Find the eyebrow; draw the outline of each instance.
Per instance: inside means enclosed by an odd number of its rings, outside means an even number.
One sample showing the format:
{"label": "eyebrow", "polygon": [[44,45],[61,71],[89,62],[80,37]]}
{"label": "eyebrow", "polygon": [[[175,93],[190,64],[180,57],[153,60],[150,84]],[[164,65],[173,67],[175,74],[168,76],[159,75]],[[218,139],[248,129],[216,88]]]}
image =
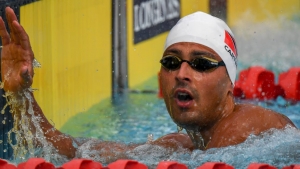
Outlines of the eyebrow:
{"label": "eyebrow", "polygon": [[[191,54],[191,56],[200,56],[204,55],[209,57],[213,59],[216,59],[215,55],[211,53],[203,51],[192,51]],[[171,49],[166,51],[165,51],[164,55],[171,53],[172,54],[181,55],[182,53],[182,51],[175,49]]]}
{"label": "eyebrow", "polygon": [[193,56],[197,56],[201,55],[199,56],[203,55],[207,56],[213,59],[216,59],[215,55],[211,53],[203,51],[192,51],[191,54]]}
{"label": "eyebrow", "polygon": [[175,49],[171,49],[166,51],[165,50],[164,55],[170,53],[180,55],[183,53],[179,50]]}

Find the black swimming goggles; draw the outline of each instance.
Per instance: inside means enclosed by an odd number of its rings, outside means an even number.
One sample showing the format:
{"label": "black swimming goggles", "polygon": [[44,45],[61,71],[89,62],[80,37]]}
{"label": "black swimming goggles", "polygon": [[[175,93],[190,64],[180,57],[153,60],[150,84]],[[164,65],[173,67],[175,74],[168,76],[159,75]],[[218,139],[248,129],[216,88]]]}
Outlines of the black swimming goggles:
{"label": "black swimming goggles", "polygon": [[207,57],[204,56],[196,58],[191,61],[183,60],[176,56],[170,55],[166,55],[168,56],[164,56],[160,61],[161,65],[165,68],[172,71],[179,69],[181,65],[183,62],[187,62],[194,70],[201,72],[203,72],[214,69],[220,66],[225,66],[225,63],[222,61],[218,62],[217,60]]}

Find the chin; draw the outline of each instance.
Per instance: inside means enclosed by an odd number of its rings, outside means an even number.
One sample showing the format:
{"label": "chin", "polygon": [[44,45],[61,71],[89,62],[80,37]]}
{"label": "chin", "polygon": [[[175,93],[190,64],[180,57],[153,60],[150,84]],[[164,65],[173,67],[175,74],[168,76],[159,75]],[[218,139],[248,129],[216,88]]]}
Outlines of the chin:
{"label": "chin", "polygon": [[174,122],[179,126],[185,129],[192,130],[196,130],[194,129],[199,128],[199,122],[196,121],[192,119],[188,120],[189,119],[173,119]]}

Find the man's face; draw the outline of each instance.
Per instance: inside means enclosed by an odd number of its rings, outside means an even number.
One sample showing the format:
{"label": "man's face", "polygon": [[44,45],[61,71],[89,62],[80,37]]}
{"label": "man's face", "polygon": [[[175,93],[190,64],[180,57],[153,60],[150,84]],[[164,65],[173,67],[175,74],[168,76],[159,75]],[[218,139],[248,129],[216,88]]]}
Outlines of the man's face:
{"label": "man's face", "polygon": [[[171,117],[178,125],[186,128],[187,129],[192,129],[209,127],[221,118],[223,114],[223,109],[226,104],[226,100],[232,91],[232,85],[224,65],[214,69],[202,72],[194,70],[187,62],[183,62],[179,69],[171,71],[163,67],[161,67],[159,78],[166,106]],[[163,57],[171,55],[176,56],[181,59],[191,61],[195,58],[204,56],[209,57],[218,61],[222,60],[218,54],[208,47],[196,43],[180,42],[172,45],[165,50]]]}

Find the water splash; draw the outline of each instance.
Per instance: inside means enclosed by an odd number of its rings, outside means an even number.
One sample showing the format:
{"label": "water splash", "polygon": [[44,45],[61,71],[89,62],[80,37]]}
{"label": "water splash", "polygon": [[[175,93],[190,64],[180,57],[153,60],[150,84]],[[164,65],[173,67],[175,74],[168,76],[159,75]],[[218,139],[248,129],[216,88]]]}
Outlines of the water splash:
{"label": "water splash", "polygon": [[[196,150],[192,152],[188,152],[183,149],[174,152],[170,149],[164,148],[159,146],[146,143],[126,152],[123,154],[126,158],[133,159],[145,164],[151,168],[155,168],[160,161],[174,160],[187,165],[190,168],[195,168],[206,162],[224,162],[233,166],[238,169],[242,169],[247,168],[248,165],[253,162],[266,163],[281,168],[292,164],[299,163],[300,155],[300,131],[291,127],[287,127],[283,130],[279,130],[273,129],[258,136],[250,135],[246,141],[238,145],[230,146],[222,148],[214,148],[204,151],[200,150]],[[87,142],[79,148],[78,157],[92,159],[105,164],[106,159],[99,154],[106,152],[106,148],[101,149],[100,151],[96,151],[94,147],[100,144],[100,145],[105,142],[93,139]],[[110,149],[114,152],[114,145],[111,145]]]}
{"label": "water splash", "polygon": [[200,132],[195,130],[196,131],[192,130],[188,130],[186,129],[187,134],[188,134],[191,139],[193,143],[195,148],[197,149],[201,149],[202,150],[206,149],[205,143],[203,138]]}
{"label": "water splash", "polygon": [[[47,141],[42,129],[40,125],[41,117],[35,114],[33,108],[33,104],[32,106],[33,99],[31,95],[32,90],[30,89],[23,92],[23,97],[17,99],[11,92],[7,92],[4,96],[8,102],[4,107],[10,106],[10,113],[12,113],[14,121],[13,127],[8,133],[8,143],[12,146],[13,150],[13,158],[12,162],[19,163],[25,161],[29,158],[34,157],[41,157],[49,161],[52,161],[58,164],[61,164],[67,161],[67,158],[58,154],[56,149],[54,148],[52,144]],[[32,129],[33,127],[36,133],[32,133]],[[13,137],[15,140],[17,141],[13,141]]]}
{"label": "water splash", "polygon": [[[34,89],[28,88],[17,94],[21,97],[16,97],[16,95],[8,91],[7,90],[3,96],[6,100],[6,105],[2,108],[1,113],[4,114],[7,107],[10,107],[10,113],[12,113],[13,121],[13,127],[8,133],[8,142],[11,146],[13,150],[13,157],[12,162],[17,164],[21,162],[25,161],[29,158],[34,157],[40,157],[46,159],[44,160],[52,161],[57,164],[63,164],[68,160],[65,156],[59,155],[53,145],[49,142],[47,140],[40,125],[41,119],[39,115],[35,114],[33,108],[33,104],[34,100],[32,96]],[[35,58],[32,64],[34,68],[41,67],[41,65]],[[8,70],[8,72],[4,76],[4,81],[8,80],[12,70]],[[4,86],[4,82],[0,82],[0,87],[2,90]],[[31,132],[34,131],[34,133]]]}
{"label": "water splash", "polygon": [[275,166],[281,168],[288,165],[299,163],[300,155],[300,135],[299,131],[293,128],[288,127],[284,130],[272,130],[259,136],[251,136],[243,143],[238,145],[221,148],[215,148],[204,151],[200,150],[196,150],[191,153],[186,152],[182,150],[174,153],[167,149],[153,145],[148,144],[140,146],[129,152],[126,155],[147,165],[151,168],[155,168],[158,163],[163,160],[174,160],[185,164],[189,166],[189,168],[195,168],[206,162],[214,161],[215,162],[224,162],[233,166],[238,169],[245,169],[250,163],[255,162],[267,163]]}
{"label": "water splash", "polygon": [[277,74],[281,72],[286,71],[293,66],[299,66],[300,64],[299,56],[300,50],[299,46],[300,42],[300,22],[296,20],[291,20],[285,17],[275,18],[259,22],[254,21],[250,12],[245,12],[245,14],[240,17],[240,21],[235,25],[233,29],[235,36],[239,55],[238,58],[239,63],[238,68],[239,70],[244,69],[250,66],[258,65],[263,66],[273,71]]}
{"label": "water splash", "polygon": [[[34,141],[33,135],[30,130],[30,122],[29,124],[30,119],[25,115],[26,113],[26,98],[24,97],[18,99],[10,92],[6,92],[5,97],[7,101],[7,105],[9,105],[11,108],[10,112],[12,113],[14,121],[14,125],[12,129],[8,133],[8,141],[11,145],[14,151],[13,155],[15,158],[26,159],[27,156],[32,156],[34,153],[33,139]],[[12,138],[12,133],[14,133],[15,134],[16,144],[13,144]]]}
{"label": "water splash", "polygon": [[41,65],[36,59],[35,57],[33,60],[33,64],[32,62],[34,68],[41,68]]}

